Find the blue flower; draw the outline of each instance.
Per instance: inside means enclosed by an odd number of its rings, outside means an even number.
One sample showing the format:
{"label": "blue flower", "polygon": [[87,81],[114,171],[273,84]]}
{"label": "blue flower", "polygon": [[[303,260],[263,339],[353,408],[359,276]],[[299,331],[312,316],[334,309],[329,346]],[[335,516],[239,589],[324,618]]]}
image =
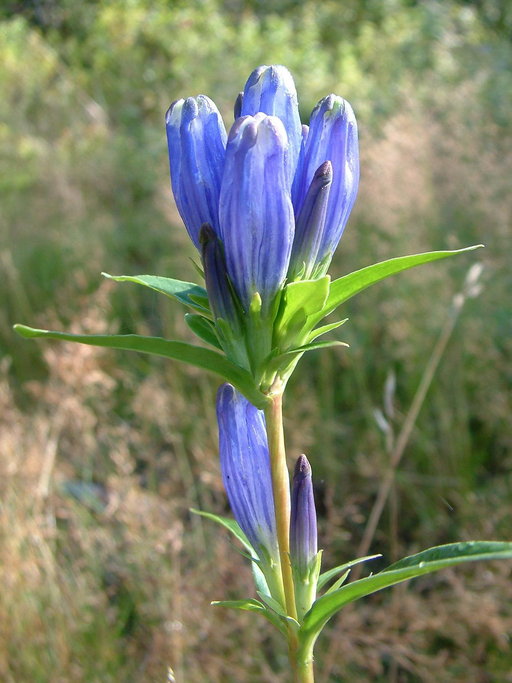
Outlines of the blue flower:
{"label": "blue flower", "polygon": [[317,521],[313,490],[311,468],[305,455],[301,455],[297,460],[293,478],[292,489],[290,535],[290,554],[292,565],[300,577],[306,577],[311,569],[312,563],[317,557]]}
{"label": "blue flower", "polygon": [[272,304],[286,280],[318,278],[325,274],[344,229],[357,194],[359,171],[359,163],[356,121],[351,106],[339,96],[331,95],[322,99],[313,110],[309,128],[301,126],[296,91],[291,75],[284,66],[262,66],[253,71],[235,105],[235,121],[227,140],[223,123],[213,102],[203,95],[178,101],[171,106],[166,117],[172,185],[178,208],[194,244],[199,248],[199,231],[203,223],[209,223],[218,238],[223,241],[227,273],[245,312],[249,309],[256,293],[261,297],[263,314],[271,310]]}
{"label": "blue flower", "polygon": [[[315,174],[325,161],[330,161],[332,168],[332,182],[324,221],[306,223],[296,234],[294,245],[294,259],[302,258],[306,266],[307,277],[320,277],[326,272],[344,229],[356,198],[359,180],[359,158],[357,124],[351,105],[340,97],[332,94],[319,101],[311,115],[309,130],[305,136],[292,190],[293,203],[296,215],[300,216],[308,194],[308,190],[315,179]],[[319,243],[318,252],[311,254],[303,253],[302,244],[312,239],[306,235],[309,230],[317,233],[314,239]]]}
{"label": "blue flower", "polygon": [[254,293],[259,292],[265,313],[268,309],[276,293],[283,285],[288,269],[294,231],[294,217],[287,177],[287,166],[288,140],[283,123],[276,117],[259,113],[254,116],[243,116],[236,120],[229,134],[220,198],[219,216],[220,220],[220,235],[224,244],[228,272],[245,309],[249,309]]}
{"label": "blue flower", "polygon": [[172,188],[178,209],[190,236],[196,247],[200,249],[199,234],[202,223],[210,223],[217,232],[219,227],[218,208],[226,144],[226,131],[221,117],[215,104],[206,96],[200,95],[194,98],[180,99],[172,104],[166,114],[166,126],[168,142]]}
{"label": "blue flower", "polygon": [[274,566],[279,564],[279,558],[269,454],[264,415],[229,384],[225,384],[220,387],[217,397],[217,414],[219,429],[219,441],[220,461],[223,480],[233,514],[264,566]]}

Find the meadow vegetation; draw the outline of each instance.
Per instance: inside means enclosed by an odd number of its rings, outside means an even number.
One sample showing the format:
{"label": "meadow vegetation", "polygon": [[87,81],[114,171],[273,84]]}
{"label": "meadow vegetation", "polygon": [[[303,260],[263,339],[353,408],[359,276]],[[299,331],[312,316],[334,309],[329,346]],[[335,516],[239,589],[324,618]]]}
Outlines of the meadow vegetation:
{"label": "meadow vegetation", "polygon": [[[248,596],[252,589],[249,569],[226,535],[189,512],[190,507],[228,514],[218,466],[214,405],[216,379],[177,363],[85,347],[22,341],[10,329],[14,322],[74,331],[151,334],[193,340],[178,306],[142,288],[104,281],[99,274],[156,274],[195,280],[194,253],[171,198],[163,115],[172,100],[204,92],[215,100],[230,125],[233,101],[251,70],[259,64],[285,63],[295,76],[304,122],[318,98],[332,91],[350,100],[360,123],[362,189],[330,271],[337,276],[376,261],[408,253],[485,243],[486,249],[395,277],[356,298],[345,309],[350,322],[335,333],[352,347],[308,355],[292,381],[285,410],[290,456],[306,452],[312,464],[326,565],[340,564],[357,553],[372,507],[396,447],[392,434],[400,431],[436,341],[449,322],[470,265],[483,264],[479,290],[465,300],[411,434],[369,548],[391,560],[434,544],[477,538],[509,540],[512,526],[511,315],[512,271],[510,267],[512,148],[512,5],[509,1],[311,0],[114,0],[110,1],[47,0],[39,3],[6,2],[0,10],[0,276],[0,679],[9,683],[72,683],[162,682],[170,665],[180,683],[286,681],[286,653],[268,662],[259,654],[274,652],[274,636],[248,616],[209,607],[210,600]],[[512,682],[512,587],[509,564],[505,563],[443,571],[344,610],[318,646],[318,679],[323,681],[458,682]]]}

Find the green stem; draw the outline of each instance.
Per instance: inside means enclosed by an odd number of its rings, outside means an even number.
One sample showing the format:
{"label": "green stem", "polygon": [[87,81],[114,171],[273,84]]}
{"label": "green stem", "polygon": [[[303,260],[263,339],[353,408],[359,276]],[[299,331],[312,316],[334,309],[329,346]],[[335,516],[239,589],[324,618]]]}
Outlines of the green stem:
{"label": "green stem", "polygon": [[297,683],[314,683],[313,657],[311,655],[307,660],[298,662],[296,677]]}
{"label": "green stem", "polygon": [[271,396],[271,401],[265,412],[271,467],[277,533],[286,609],[288,615],[297,619],[293,578],[290,560],[290,544],[289,540],[290,518],[290,488],[289,475],[286,462],[286,458],[282,417],[282,393],[279,392]]}
{"label": "green stem", "polygon": [[[271,401],[265,410],[266,424],[270,455],[276,524],[286,612],[292,619],[297,620],[297,614],[293,576],[290,560],[290,486],[289,473],[287,468],[282,415],[282,387],[274,385],[272,394],[270,394]],[[288,639],[289,657],[294,683],[314,683],[312,657],[302,661],[298,661],[298,650],[299,646],[296,628],[290,624],[288,631]]]}

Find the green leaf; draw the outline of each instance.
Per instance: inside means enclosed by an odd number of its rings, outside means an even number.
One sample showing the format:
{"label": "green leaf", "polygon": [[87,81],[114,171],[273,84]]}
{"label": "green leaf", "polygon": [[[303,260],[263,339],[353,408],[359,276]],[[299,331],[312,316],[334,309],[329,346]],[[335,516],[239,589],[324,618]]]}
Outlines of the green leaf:
{"label": "green leaf", "polygon": [[321,336],[339,327],[347,322],[348,318],[343,319],[343,320],[328,324],[322,326],[311,331],[311,332],[308,336],[307,341],[308,343]]}
{"label": "green leaf", "polygon": [[254,405],[261,409],[265,407],[269,399],[256,388],[250,374],[215,351],[183,342],[167,340],[159,337],[148,337],[136,335],[80,335],[32,328],[24,325],[17,324],[13,327],[17,333],[26,338],[44,338],[75,342],[91,345],[116,349],[136,351],[178,360],[209,371],[220,376],[231,383],[245,395]]}
{"label": "green leaf", "polygon": [[329,293],[330,277],[326,276],[315,280],[311,280],[292,282],[285,287],[282,297],[275,327],[276,339],[283,340],[299,333],[307,323],[308,318],[323,309]]}
{"label": "green leaf", "polygon": [[217,336],[214,325],[210,320],[201,315],[196,314],[186,313],[184,317],[186,322],[189,327],[199,338],[220,350],[222,349]]}
{"label": "green leaf", "polygon": [[230,600],[212,601],[210,605],[224,607],[246,611],[261,612],[267,610],[262,603],[254,599],[242,599],[240,600]]}
{"label": "green leaf", "polygon": [[328,341],[324,341],[316,342],[309,343],[293,349],[288,350],[280,354],[279,358],[315,350],[328,348],[337,346],[348,347],[350,346],[345,342],[340,341],[336,340],[332,340]]}
{"label": "green leaf", "polygon": [[244,600],[237,600],[215,601],[211,603],[214,606],[218,606],[235,609],[260,613],[263,616],[279,630],[283,635],[287,636],[287,631],[285,626],[281,619],[273,612],[265,607],[262,603],[254,599],[246,599]]}
{"label": "green leaf", "polygon": [[347,604],[385,588],[422,575],[464,562],[500,559],[512,559],[512,542],[464,542],[435,547],[403,559],[377,574],[352,582],[331,593],[326,594],[318,599],[304,618],[300,634],[302,649],[310,651],[322,628],[332,616]]}
{"label": "green leaf", "polygon": [[193,283],[159,276],[147,275],[125,276],[113,276],[107,273],[102,273],[103,276],[117,282],[132,282],[150,288],[182,303],[204,314],[209,312],[208,299],[206,290],[202,287]]}
{"label": "green leaf", "polygon": [[309,351],[334,347],[348,347],[348,344],[340,341],[333,340],[329,341],[314,342],[298,347],[287,350],[274,357],[269,357],[268,362],[272,368],[278,368],[285,359],[296,356],[299,356]]}
{"label": "green leaf", "polygon": [[341,586],[344,584],[351,571],[350,569],[347,569],[334,583],[326,592],[326,594],[329,593],[336,591]]}
{"label": "green leaf", "polygon": [[392,275],[413,267],[477,249],[484,245],[475,245],[457,250],[428,252],[395,258],[371,265],[346,275],[331,283],[329,294],[319,320],[333,311],[341,304],[368,287]]}
{"label": "green leaf", "polygon": [[446,563],[442,566],[449,566],[456,563],[490,559],[505,559],[512,558],[512,542],[486,541],[471,541],[447,544],[430,548],[413,555],[405,557],[384,569],[380,574],[412,567],[423,567],[425,563]]}
{"label": "green leaf", "polygon": [[252,546],[244,533],[236,521],[232,519],[192,508],[190,508],[190,512],[211,520],[219,524],[229,530],[242,544],[250,554],[250,555],[255,557],[256,554]]}
{"label": "green leaf", "polygon": [[326,583],[343,572],[358,564],[374,559],[378,558],[382,556],[381,554],[375,554],[377,555],[366,556],[359,558],[353,560],[333,568],[322,573],[319,578],[317,586],[317,590],[321,590]]}

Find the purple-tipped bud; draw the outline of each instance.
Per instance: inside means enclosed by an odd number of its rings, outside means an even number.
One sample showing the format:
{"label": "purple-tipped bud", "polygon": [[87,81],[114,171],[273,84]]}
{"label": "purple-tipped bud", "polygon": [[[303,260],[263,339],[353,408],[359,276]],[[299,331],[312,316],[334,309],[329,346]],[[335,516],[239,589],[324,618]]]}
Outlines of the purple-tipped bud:
{"label": "purple-tipped bud", "polygon": [[235,120],[241,116],[242,105],[243,99],[243,91],[240,91],[235,101],[234,108],[234,118]]}
{"label": "purple-tipped bud", "polygon": [[319,167],[314,175],[298,217],[290,262],[288,277],[291,281],[297,277],[301,279],[313,279],[316,274],[316,270],[319,263],[319,252],[322,247],[326,221],[327,209],[333,177],[331,161],[326,161]]}
{"label": "purple-tipped bud", "polygon": [[306,577],[311,567],[312,560],[317,556],[317,522],[313,491],[311,468],[305,455],[301,455],[297,461],[293,477],[292,489],[290,535],[290,553],[292,565],[301,577]]}
{"label": "purple-tipped bud", "polygon": [[289,150],[287,163],[290,186],[296,169],[301,146],[302,134],[296,89],[292,76],[286,67],[279,65],[268,66],[264,65],[254,70],[249,77],[244,89],[240,115],[249,115],[254,116],[259,112],[278,117],[282,121],[289,140]]}
{"label": "purple-tipped bud", "polygon": [[225,165],[220,197],[220,235],[223,241],[228,273],[244,308],[248,310],[254,294],[258,292],[262,300],[264,313],[268,310],[275,295],[284,282],[288,268],[294,231],[294,217],[286,174],[286,157],[288,149],[288,139],[282,122],[276,117],[259,113],[254,116],[243,116],[235,121],[228,138]]}
{"label": "purple-tipped bud", "polygon": [[217,232],[219,227],[218,208],[221,182],[224,165],[226,142],[226,132],[218,109],[210,99],[203,94],[174,102],[166,114],[166,122],[172,187],[177,207],[195,247],[199,248],[199,232],[203,223],[210,223]]}
{"label": "purple-tipped bud", "polygon": [[201,252],[207,290],[212,311],[216,319],[221,318],[237,328],[239,324],[236,306],[233,293],[228,280],[225,261],[222,246],[216,234],[211,225],[204,223],[201,228],[199,238],[201,246]]}
{"label": "purple-tipped bud", "polygon": [[223,480],[233,514],[261,560],[266,565],[279,562],[278,547],[268,445],[263,412],[254,407],[247,399],[229,384],[223,384],[217,393],[217,415],[219,427],[219,439],[220,461]]}
{"label": "purple-tipped bud", "polygon": [[359,158],[357,124],[353,111],[349,103],[339,96],[330,95],[320,100],[312,112],[308,134],[302,149],[292,190],[293,203],[297,218],[306,202],[307,195],[317,169],[326,161],[331,161],[333,178],[327,209],[324,229],[316,256],[317,276],[323,275],[327,269],[344,229],[357,194],[359,178]]}

